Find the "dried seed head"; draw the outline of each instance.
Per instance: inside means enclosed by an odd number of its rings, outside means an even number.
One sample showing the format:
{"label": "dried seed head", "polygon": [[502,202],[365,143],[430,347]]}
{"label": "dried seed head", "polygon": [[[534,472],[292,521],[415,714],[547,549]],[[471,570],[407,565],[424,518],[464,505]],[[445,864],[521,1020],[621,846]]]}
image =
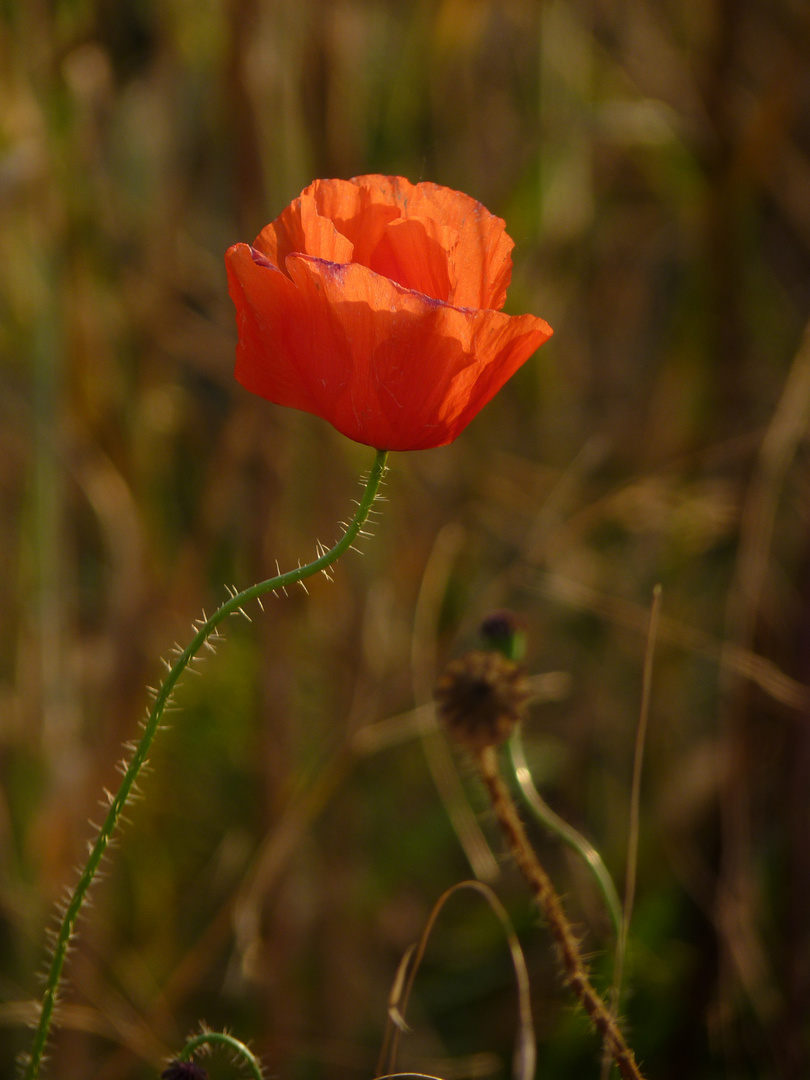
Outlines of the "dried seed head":
{"label": "dried seed head", "polygon": [[507,739],[521,718],[523,707],[529,696],[528,681],[522,668],[498,652],[474,650],[448,665],[437,685],[435,695],[439,718],[450,736],[473,752],[477,752],[489,746],[498,746]]}

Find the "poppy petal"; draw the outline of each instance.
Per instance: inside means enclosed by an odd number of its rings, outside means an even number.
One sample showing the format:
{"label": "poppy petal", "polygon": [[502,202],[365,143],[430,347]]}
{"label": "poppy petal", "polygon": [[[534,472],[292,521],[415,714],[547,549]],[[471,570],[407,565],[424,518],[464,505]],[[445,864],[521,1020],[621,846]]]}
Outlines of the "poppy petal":
{"label": "poppy petal", "polygon": [[321,415],[348,437],[379,449],[400,450],[436,447],[451,442],[503,384],[552,332],[545,322],[532,316],[510,317],[499,312],[458,309],[402,287],[358,264],[341,265],[298,255],[288,256],[287,267],[293,283],[273,268],[256,264],[246,245],[237,245],[228,252],[229,279],[240,322],[240,341],[237,351],[237,377],[248,389],[275,402]]}
{"label": "poppy petal", "polygon": [[504,306],[512,268],[511,254],[514,244],[505,231],[505,222],[491,213],[479,203],[471,199],[461,204],[448,196],[446,189],[431,184],[430,199],[436,215],[440,214],[458,230],[459,242],[455,255],[459,273],[451,301],[455,306],[500,309]]}
{"label": "poppy petal", "polygon": [[459,309],[408,290],[358,264],[339,266],[298,256],[289,260],[291,276],[307,299],[313,326],[327,355],[341,357],[340,369],[332,373],[333,389],[329,397],[330,420],[339,431],[360,442],[388,450],[422,449],[443,445],[453,440],[530,355],[550,336],[551,330],[543,320],[530,315],[511,317],[495,311]]}
{"label": "poppy petal", "polygon": [[[320,215],[333,221],[337,230],[354,244],[354,255],[352,261],[368,265],[371,253],[377,246],[387,225],[402,216],[403,208],[395,201],[384,198],[377,185],[360,185],[353,181],[337,180],[317,180],[304,191],[311,195]],[[312,248],[308,247],[300,250],[310,254],[317,254]],[[350,261],[336,259],[332,261]]]}
{"label": "poppy petal", "polygon": [[450,301],[452,284],[450,271],[459,237],[453,230],[430,219],[410,217],[397,219],[388,225],[366,264],[373,270],[406,288],[415,290],[435,299]]}
{"label": "poppy petal", "polygon": [[307,373],[298,369],[296,358],[300,352],[297,342],[307,316],[300,294],[287,275],[265,260],[259,258],[249,245],[240,243],[233,246],[226,252],[226,267],[230,294],[236,309],[238,337],[235,376],[249,390],[278,404],[315,413],[316,405],[308,387]]}
{"label": "poppy petal", "polygon": [[307,253],[336,262],[350,262],[355,258],[354,247],[350,240],[341,233],[332,220],[320,214],[315,200],[305,192],[297,199],[272,223],[263,229],[252,245],[264,254],[272,264],[284,271],[286,256],[293,253]]}
{"label": "poppy petal", "polygon": [[[372,175],[355,178],[351,183],[374,193],[374,197],[394,201],[406,216],[434,220],[451,229],[459,237],[454,259],[456,275],[448,300],[457,307],[491,308],[500,310],[503,306],[511,276],[511,253],[514,243],[505,231],[505,222],[468,195],[428,182],[413,185],[403,178]],[[366,259],[354,259],[369,265]]]}

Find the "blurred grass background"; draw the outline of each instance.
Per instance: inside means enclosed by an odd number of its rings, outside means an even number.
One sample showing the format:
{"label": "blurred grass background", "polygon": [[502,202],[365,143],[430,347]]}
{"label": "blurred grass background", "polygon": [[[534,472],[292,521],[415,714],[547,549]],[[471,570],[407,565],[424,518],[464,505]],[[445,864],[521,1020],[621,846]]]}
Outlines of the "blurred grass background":
{"label": "blurred grass background", "polygon": [[[282,1078],[372,1077],[394,971],[442,890],[472,873],[432,779],[413,714],[441,663],[475,642],[475,625],[495,607],[512,606],[528,618],[531,673],[562,672],[560,695],[533,708],[524,733],[537,780],[551,804],[592,838],[621,882],[647,620],[654,583],[664,586],[642,803],[638,890],[626,970],[628,1031],[649,1078],[807,1078],[810,1064],[810,356],[799,347],[810,310],[810,16],[804,0],[413,0],[3,0],[0,22],[0,1076],[11,1076],[44,958],[44,929],[83,852],[102,787],[114,787],[121,742],[133,736],[165,653],[225,592],[312,556],[316,537],[331,543],[371,456],[320,421],[251,399],[231,379],[235,333],[221,255],[232,242],[252,239],[313,177],[387,172],[461,188],[504,217],[517,246],[508,310],[545,316],[557,333],[451,448],[393,457],[382,519],[362,558],[350,553],[334,574],[234,624],[202,679],[185,679],[173,728],[159,736],[150,776],[82,927],[48,1075],[60,1080],[150,1078],[201,1019],[250,1041]],[[515,992],[502,932],[482,903],[460,895],[441,917],[419,979],[401,1065],[447,1076],[507,1076],[516,1023]],[[541,1078],[598,1076],[600,1049],[554,973],[548,939],[512,867],[502,862],[495,886],[511,912],[529,959]],[[610,968],[610,928],[582,868],[537,829],[532,833],[605,980]],[[502,849],[462,762],[466,792],[497,854]]]}

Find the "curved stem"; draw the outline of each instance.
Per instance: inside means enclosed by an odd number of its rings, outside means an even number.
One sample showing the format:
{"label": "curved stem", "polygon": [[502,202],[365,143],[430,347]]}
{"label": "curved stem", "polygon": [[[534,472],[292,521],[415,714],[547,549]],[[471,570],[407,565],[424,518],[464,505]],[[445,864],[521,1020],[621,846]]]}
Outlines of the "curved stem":
{"label": "curved stem", "polygon": [[515,776],[528,806],[538,821],[570,847],[581,857],[591,872],[603,897],[617,942],[621,939],[623,922],[622,904],[612,878],[599,853],[587,839],[551,809],[542,797],[534,784],[518,729],[509,740],[508,749]]}
{"label": "curved stem", "polygon": [[210,617],[195,623],[196,633],[186,648],[178,653],[172,665],[165,661],[168,671],[145,722],[142,736],[133,751],[117,793],[111,797],[109,809],[90,851],[90,855],[68,902],[56,935],[53,955],[48,973],[31,1051],[24,1073],[25,1080],[37,1080],[53,1016],[62,971],[77,919],[99,865],[105,853],[146,759],[173,691],[183,672],[227,617],[242,610],[244,604],[265,594],[297,583],[329,567],[352,545],[367,519],[385,471],[387,452],[378,451],[371,469],[363,496],[358,504],[357,511],[338,542],[310,563],[233,593]]}
{"label": "curved stem", "polygon": [[226,1032],[204,1032],[188,1040],[179,1057],[180,1062],[190,1060],[194,1051],[200,1046],[217,1044],[226,1046],[229,1050],[244,1059],[254,1080],[264,1080],[261,1067],[255,1056],[246,1045]]}

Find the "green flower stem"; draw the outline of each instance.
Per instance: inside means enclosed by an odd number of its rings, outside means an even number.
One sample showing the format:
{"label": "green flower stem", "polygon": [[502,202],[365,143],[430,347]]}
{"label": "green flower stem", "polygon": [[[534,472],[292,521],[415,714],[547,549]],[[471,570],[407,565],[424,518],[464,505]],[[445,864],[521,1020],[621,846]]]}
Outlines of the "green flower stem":
{"label": "green flower stem", "polygon": [[378,451],[356,512],[341,538],[331,549],[324,551],[312,562],[254,585],[229,597],[210,617],[195,623],[197,631],[188,646],[178,654],[172,664],[166,663],[168,672],[156,695],[154,703],[144,724],[142,736],[133,750],[117,794],[110,799],[110,806],[93,845],[88,860],[66,907],[58,930],[30,1055],[24,1074],[25,1080],[37,1080],[52,1020],[63,967],[78,917],[92,882],[149,753],[166,707],[181,675],[225,618],[241,611],[246,603],[272,591],[282,590],[328,568],[352,545],[368,518],[385,470],[387,451]]}
{"label": "green flower stem", "polygon": [[604,900],[617,941],[621,941],[623,921],[622,904],[612,878],[599,853],[590,842],[549,807],[533,783],[519,731],[515,730],[509,741],[508,748],[514,773],[528,806],[539,822],[576,852],[583,860],[592,874]]}
{"label": "green flower stem", "polygon": [[179,1057],[180,1062],[190,1060],[195,1050],[202,1045],[223,1045],[240,1057],[244,1059],[254,1080],[264,1080],[260,1064],[247,1046],[226,1032],[204,1032],[188,1040]]}

